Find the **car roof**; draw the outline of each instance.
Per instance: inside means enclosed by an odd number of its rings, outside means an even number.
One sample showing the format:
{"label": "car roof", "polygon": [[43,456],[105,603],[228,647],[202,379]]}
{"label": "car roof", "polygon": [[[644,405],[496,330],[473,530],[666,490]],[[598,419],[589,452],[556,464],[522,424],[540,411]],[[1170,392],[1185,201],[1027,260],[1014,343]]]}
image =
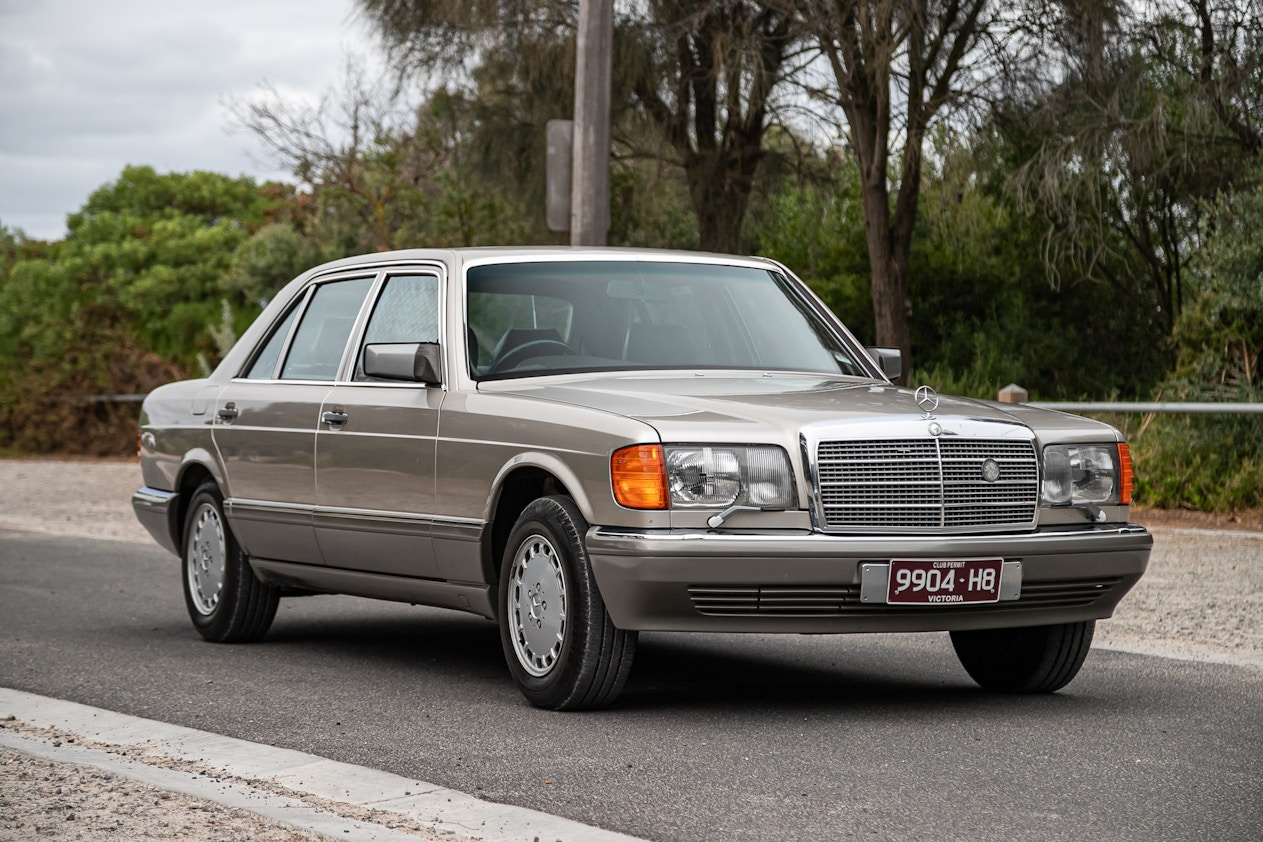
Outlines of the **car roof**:
{"label": "car roof", "polygon": [[690,251],[643,248],[567,246],[492,246],[439,249],[408,249],[370,253],[336,260],[313,268],[312,273],[322,273],[364,266],[415,261],[440,261],[455,269],[472,264],[504,262],[515,260],[538,261],[553,259],[562,260],[638,260],[710,263],[735,263],[749,265],[769,266],[773,263],[766,258]]}

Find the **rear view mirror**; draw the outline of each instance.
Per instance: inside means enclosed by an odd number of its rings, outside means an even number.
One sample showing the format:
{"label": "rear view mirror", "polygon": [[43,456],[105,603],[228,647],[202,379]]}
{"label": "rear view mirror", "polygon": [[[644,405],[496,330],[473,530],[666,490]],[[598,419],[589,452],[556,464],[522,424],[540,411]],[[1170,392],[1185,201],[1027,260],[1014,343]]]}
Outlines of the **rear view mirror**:
{"label": "rear view mirror", "polygon": [[609,298],[620,300],[647,302],[655,301],[660,302],[670,301],[671,296],[670,289],[664,285],[658,284],[650,285],[639,279],[612,279],[607,284],[606,293]]}
{"label": "rear view mirror", "polygon": [[898,379],[902,373],[902,362],[900,349],[896,348],[866,346],[865,350],[878,365],[882,373],[891,381]]}
{"label": "rear view mirror", "polygon": [[364,359],[364,373],[371,377],[422,383],[428,385],[438,385],[442,384],[440,347],[437,343],[380,343],[365,346]]}

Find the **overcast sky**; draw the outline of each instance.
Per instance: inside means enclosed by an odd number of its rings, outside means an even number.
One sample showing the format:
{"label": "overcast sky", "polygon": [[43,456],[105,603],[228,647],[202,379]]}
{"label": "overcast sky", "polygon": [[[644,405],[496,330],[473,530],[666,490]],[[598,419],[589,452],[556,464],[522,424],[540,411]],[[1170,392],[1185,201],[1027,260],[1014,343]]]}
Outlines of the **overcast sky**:
{"label": "overcast sky", "polygon": [[260,83],[269,82],[288,98],[306,97],[313,102],[342,79],[347,54],[376,58],[375,40],[355,13],[351,0],[0,0],[0,224],[44,240],[64,237],[66,215],[78,210],[95,189],[115,179],[126,165],[151,165],[160,172],[208,170],[235,176],[283,177],[269,166],[261,146],[247,133],[230,134],[225,100],[258,96]]}

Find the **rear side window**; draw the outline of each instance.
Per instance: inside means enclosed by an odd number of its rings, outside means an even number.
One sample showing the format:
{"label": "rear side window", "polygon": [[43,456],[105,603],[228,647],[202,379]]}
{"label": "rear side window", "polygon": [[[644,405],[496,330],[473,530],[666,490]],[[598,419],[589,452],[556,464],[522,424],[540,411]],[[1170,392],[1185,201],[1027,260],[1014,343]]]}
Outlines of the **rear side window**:
{"label": "rear side window", "polygon": [[281,379],[334,381],[357,317],[372,284],[371,277],[323,284],[317,288],[299,324],[281,372]]}

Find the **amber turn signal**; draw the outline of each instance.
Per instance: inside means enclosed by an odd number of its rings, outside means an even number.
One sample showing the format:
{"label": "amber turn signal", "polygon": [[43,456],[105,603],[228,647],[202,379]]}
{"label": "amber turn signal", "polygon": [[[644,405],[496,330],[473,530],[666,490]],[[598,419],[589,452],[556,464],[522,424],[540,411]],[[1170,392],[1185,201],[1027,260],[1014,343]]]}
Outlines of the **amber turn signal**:
{"label": "amber turn signal", "polygon": [[617,502],[624,507],[636,509],[668,509],[669,503],[663,448],[659,445],[634,445],[616,450],[611,457],[611,473],[613,493]]}
{"label": "amber turn signal", "polygon": [[1134,484],[1134,471],[1132,459],[1129,450],[1129,446],[1125,443],[1119,443],[1118,448],[1120,472],[1120,480],[1119,501],[1120,505],[1130,505]]}

